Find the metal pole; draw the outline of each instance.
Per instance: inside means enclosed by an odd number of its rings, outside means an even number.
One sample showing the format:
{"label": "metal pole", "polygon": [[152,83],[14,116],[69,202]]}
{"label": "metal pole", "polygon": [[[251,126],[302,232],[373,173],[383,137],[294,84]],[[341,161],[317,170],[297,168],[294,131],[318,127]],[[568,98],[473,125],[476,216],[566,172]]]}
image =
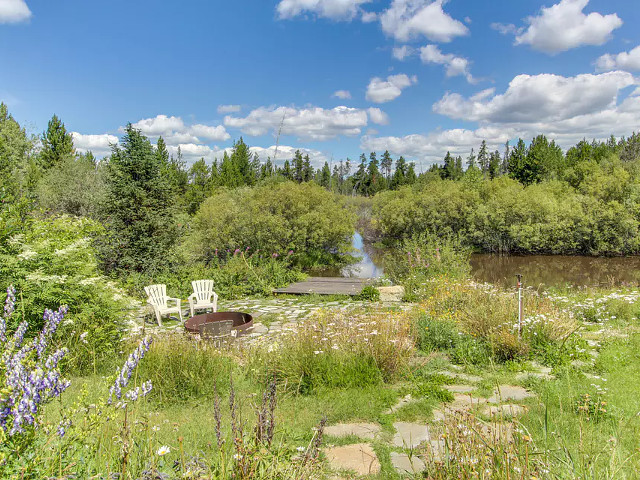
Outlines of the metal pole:
{"label": "metal pole", "polygon": [[520,340],[522,333],[523,312],[524,313],[523,299],[522,276],[521,274],[517,274],[516,276],[518,280],[517,282],[518,296],[518,336]]}

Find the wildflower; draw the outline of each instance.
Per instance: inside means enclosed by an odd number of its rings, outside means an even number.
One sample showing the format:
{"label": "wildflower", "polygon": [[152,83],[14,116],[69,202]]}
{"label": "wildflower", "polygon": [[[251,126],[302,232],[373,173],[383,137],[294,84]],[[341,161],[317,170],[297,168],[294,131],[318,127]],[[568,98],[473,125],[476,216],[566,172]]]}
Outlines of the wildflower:
{"label": "wildflower", "polygon": [[295,449],[299,452],[303,452],[307,449],[305,447],[301,446],[300,446]]}
{"label": "wildflower", "polygon": [[86,344],[88,343],[86,339],[88,332],[84,332],[80,335],[79,340],[82,342]]}
{"label": "wildflower", "polygon": [[[108,403],[111,404],[113,400],[115,396],[119,401],[122,397],[122,388],[127,386],[134,370],[145,355],[149,349],[152,341],[151,337],[145,337],[134,351],[128,358],[115,380],[109,391]],[[133,396],[137,397],[136,393],[132,393]]]}
{"label": "wildflower", "polygon": [[160,427],[156,425],[152,427],[152,431],[156,432],[160,430]]}
{"label": "wildflower", "polygon": [[168,446],[162,446],[157,450],[156,454],[159,456],[163,456],[169,453],[170,453],[170,447]]}

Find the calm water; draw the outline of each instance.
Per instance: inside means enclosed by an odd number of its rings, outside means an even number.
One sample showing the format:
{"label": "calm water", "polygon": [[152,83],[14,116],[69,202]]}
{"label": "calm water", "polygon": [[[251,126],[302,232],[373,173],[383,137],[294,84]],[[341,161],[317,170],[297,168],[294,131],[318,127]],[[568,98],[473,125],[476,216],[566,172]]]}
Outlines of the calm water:
{"label": "calm water", "polygon": [[[515,274],[523,274],[523,282],[526,286],[547,287],[571,285],[576,286],[598,286],[605,285],[636,284],[640,283],[640,257],[618,257],[614,258],[575,256],[499,256],[487,254],[473,254],[471,258],[472,275],[477,281],[508,286],[514,286],[516,282]],[[377,278],[384,274],[383,261],[384,251],[366,244],[360,234],[356,233],[353,238],[352,245],[355,251],[353,256],[360,257],[359,262],[340,271],[328,270],[313,273],[319,276],[350,276],[360,278]]]}
{"label": "calm water", "polygon": [[516,283],[515,274],[522,274],[524,285],[536,287],[540,286],[544,287],[569,285],[578,286],[618,285],[626,283],[640,283],[640,257],[618,257],[614,258],[573,256],[499,256],[484,254],[476,254],[471,257],[472,274],[479,281],[510,286]]}

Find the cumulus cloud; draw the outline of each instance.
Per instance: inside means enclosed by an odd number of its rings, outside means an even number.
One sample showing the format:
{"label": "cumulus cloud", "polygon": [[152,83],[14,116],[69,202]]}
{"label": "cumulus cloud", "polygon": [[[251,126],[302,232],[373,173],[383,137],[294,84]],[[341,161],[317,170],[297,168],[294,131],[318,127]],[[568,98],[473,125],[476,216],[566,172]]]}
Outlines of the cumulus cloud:
{"label": "cumulus cloud", "polygon": [[332,96],[333,97],[343,99],[351,99],[351,95],[350,91],[346,90],[339,90],[335,92],[334,92]]}
{"label": "cumulus cloud", "polygon": [[325,109],[318,107],[310,107],[302,108],[281,106],[273,107],[261,107],[253,110],[245,117],[225,116],[224,121],[225,126],[238,129],[247,135],[256,136],[264,135],[271,131],[278,131],[282,124],[282,134],[296,136],[302,139],[324,141],[340,136],[350,136],[359,135],[368,122],[367,111],[343,106],[339,106],[332,109]]}
{"label": "cumulus cloud", "polygon": [[508,131],[487,131],[483,129],[474,130],[462,129],[454,129],[432,132],[426,135],[416,134],[399,137],[395,136],[383,137],[363,136],[361,140],[361,149],[368,151],[383,151],[387,150],[392,154],[397,156],[401,155],[411,159],[417,159],[429,162],[441,161],[448,150],[454,156],[460,155],[466,157],[472,148],[476,149],[483,140],[487,140],[489,148],[493,150],[504,144],[510,138]]}
{"label": "cumulus cloud", "polygon": [[241,111],[241,106],[239,105],[219,105],[217,109],[218,114],[235,113]]}
{"label": "cumulus cloud", "polygon": [[[313,14],[321,18],[327,18],[333,20],[352,20],[360,11],[360,5],[370,2],[372,0],[281,0],[276,8],[280,19],[289,19],[307,13]],[[363,20],[372,21],[369,13],[363,14]]]}
{"label": "cumulus cloud", "polygon": [[469,83],[474,83],[475,81],[469,70],[470,68],[470,64],[469,60],[463,57],[459,57],[452,54],[443,54],[441,50],[435,45],[431,44],[421,48],[420,53],[420,57],[423,63],[431,63],[444,65],[446,69],[446,73],[447,77],[460,76],[464,76]]}
{"label": "cumulus cloud", "polygon": [[378,14],[374,12],[370,12],[362,11],[361,14],[361,19],[363,23],[370,23],[374,22],[379,19],[378,18]]}
{"label": "cumulus cloud", "polygon": [[189,126],[185,124],[181,117],[171,116],[160,114],[155,117],[142,119],[131,125],[135,128],[138,129],[145,135],[151,137],[157,137],[162,136],[169,144],[190,143],[201,143],[201,139],[213,141],[226,141],[231,137],[226,131],[225,127],[221,125],[215,126],[210,126],[201,124],[197,124]]}
{"label": "cumulus cloud", "polygon": [[5,23],[18,23],[27,21],[31,18],[32,14],[29,8],[24,0],[2,0],[0,3],[0,24]]}
{"label": "cumulus cloud", "polygon": [[602,45],[610,39],[613,31],[621,26],[623,22],[615,13],[606,15],[595,12],[587,14],[583,12],[590,0],[562,0],[551,7],[543,7],[537,16],[531,16],[526,19],[527,26],[520,28],[510,25],[493,24],[494,28],[506,34],[514,33],[516,45],[526,44],[537,50],[550,54],[554,54],[585,45]]}
{"label": "cumulus cloud", "polygon": [[628,52],[622,52],[616,55],[610,54],[606,54],[598,58],[596,62],[596,69],[600,72],[616,70],[635,71],[640,71],[640,46],[638,46]]}
{"label": "cumulus cloud", "polygon": [[394,47],[392,53],[393,53],[393,57],[401,61],[410,56],[414,54],[414,49],[408,45],[404,45],[399,47]]}
{"label": "cumulus cloud", "polygon": [[366,94],[366,99],[375,103],[383,103],[388,102],[397,98],[401,95],[402,90],[418,82],[415,75],[410,77],[405,74],[399,74],[388,76],[386,80],[375,76],[369,83]]}
{"label": "cumulus cloud", "polygon": [[118,144],[118,137],[108,134],[101,134],[87,135],[76,132],[71,132],[75,149],[81,153],[85,153],[90,150],[95,156],[100,157],[107,155],[111,152],[111,145]]}
{"label": "cumulus cloud", "polygon": [[512,80],[504,93],[496,94],[495,89],[487,89],[467,98],[455,93],[448,93],[432,107],[434,111],[455,119],[478,122],[481,127],[487,129],[505,129],[525,138],[541,133],[551,136],[567,147],[583,138],[606,138],[612,133],[619,135],[630,135],[640,123],[640,92],[636,91],[619,103],[622,90],[636,86],[637,82],[630,73],[616,71],[600,74],[583,74],[571,77],[548,74],[534,75],[519,75]]}
{"label": "cumulus cloud", "polygon": [[367,110],[369,118],[370,118],[371,122],[380,125],[385,125],[389,124],[389,118],[387,114],[380,109],[372,107]]}
{"label": "cumulus cloud", "polygon": [[463,23],[453,18],[443,10],[444,0],[393,0],[389,8],[380,15],[381,26],[384,32],[397,40],[404,42],[424,36],[433,42],[449,42],[456,37],[466,35],[470,32]]}

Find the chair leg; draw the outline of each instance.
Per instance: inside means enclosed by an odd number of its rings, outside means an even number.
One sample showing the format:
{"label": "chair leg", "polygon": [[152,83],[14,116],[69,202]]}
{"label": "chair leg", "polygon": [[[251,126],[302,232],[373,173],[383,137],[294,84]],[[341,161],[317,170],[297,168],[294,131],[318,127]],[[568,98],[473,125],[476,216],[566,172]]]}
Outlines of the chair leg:
{"label": "chair leg", "polygon": [[155,312],[158,324],[158,326],[162,327],[163,325],[161,319],[161,315],[159,311],[157,309],[156,312]]}

